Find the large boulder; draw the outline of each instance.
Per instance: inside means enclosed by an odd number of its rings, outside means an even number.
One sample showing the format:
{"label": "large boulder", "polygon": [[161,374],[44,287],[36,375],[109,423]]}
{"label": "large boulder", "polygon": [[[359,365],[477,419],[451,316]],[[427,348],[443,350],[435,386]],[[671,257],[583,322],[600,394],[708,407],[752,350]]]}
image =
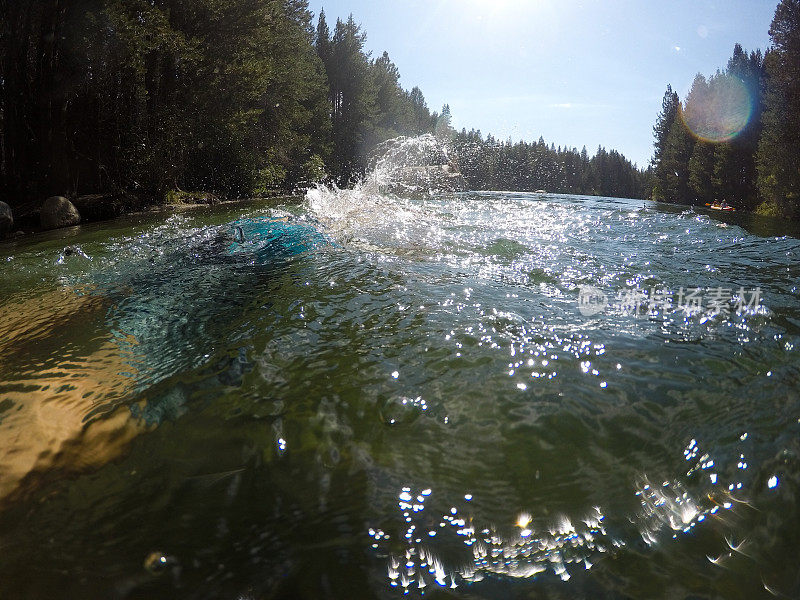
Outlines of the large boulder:
{"label": "large boulder", "polygon": [[4,238],[11,232],[14,223],[13,216],[10,206],[0,200],[0,239]]}
{"label": "large boulder", "polygon": [[43,230],[49,230],[78,225],[81,220],[80,214],[74,205],[66,198],[59,196],[54,196],[45,201],[40,210],[40,225]]}

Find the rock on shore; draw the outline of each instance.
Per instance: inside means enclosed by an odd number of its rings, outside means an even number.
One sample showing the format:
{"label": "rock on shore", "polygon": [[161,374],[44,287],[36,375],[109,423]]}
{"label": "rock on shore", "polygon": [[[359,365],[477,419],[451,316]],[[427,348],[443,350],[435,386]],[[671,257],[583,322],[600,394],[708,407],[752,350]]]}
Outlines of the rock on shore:
{"label": "rock on shore", "polygon": [[72,203],[66,198],[59,196],[54,196],[45,201],[40,210],[40,222],[42,230],[49,230],[78,225],[81,221],[81,217],[78,211]]}

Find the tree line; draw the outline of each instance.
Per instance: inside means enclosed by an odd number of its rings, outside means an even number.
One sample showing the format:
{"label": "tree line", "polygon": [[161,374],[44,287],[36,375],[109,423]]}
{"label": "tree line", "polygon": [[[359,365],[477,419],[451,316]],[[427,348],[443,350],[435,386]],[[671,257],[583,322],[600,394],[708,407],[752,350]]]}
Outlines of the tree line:
{"label": "tree line", "polygon": [[650,170],[643,171],[617,151],[599,147],[594,155],[590,156],[584,146],[582,150],[557,147],[552,143],[548,146],[542,137],[537,143],[500,141],[489,135],[484,139],[480,132],[463,130],[453,135],[453,144],[460,168],[470,188],[476,190],[545,191],[553,193],[580,194],[614,197],[646,198],[650,189]]}
{"label": "tree line", "polygon": [[200,190],[226,197],[247,197],[327,179],[346,185],[364,173],[371,150],[392,137],[435,133],[449,144],[469,183],[476,189],[513,189],[644,197],[648,178],[617,152],[601,149],[594,155],[544,144],[500,142],[477,131],[455,133],[447,104],[440,113],[430,111],[420,88],[403,89],[398,69],[386,52],[375,59],[365,48],[366,34],[351,16],[330,26],[323,11],[315,24],[306,0],[4,0],[0,0],[0,198],[14,207],[55,195],[72,196],[124,192],[147,198],[162,198],[171,190]]}
{"label": "tree line", "polygon": [[684,102],[669,85],[655,127],[655,151],[652,163],[653,177],[652,198],[659,201],[699,205],[725,201],[735,208],[800,219],[800,0],[782,0],[778,6],[770,30],[772,45],[764,55],[759,49],[748,53],[738,43],[726,67],[708,78],[698,73]]}

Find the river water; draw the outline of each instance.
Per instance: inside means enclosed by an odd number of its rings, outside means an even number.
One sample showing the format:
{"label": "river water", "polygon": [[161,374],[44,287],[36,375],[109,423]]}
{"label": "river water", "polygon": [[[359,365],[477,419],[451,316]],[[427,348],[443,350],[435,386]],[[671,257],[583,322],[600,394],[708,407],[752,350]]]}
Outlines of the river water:
{"label": "river water", "polygon": [[294,202],[250,203],[126,219],[0,244],[0,598],[12,598],[746,598],[799,597],[800,369],[799,242],[783,224],[621,199],[511,193],[425,194],[403,199],[364,186],[349,191],[321,188]]}

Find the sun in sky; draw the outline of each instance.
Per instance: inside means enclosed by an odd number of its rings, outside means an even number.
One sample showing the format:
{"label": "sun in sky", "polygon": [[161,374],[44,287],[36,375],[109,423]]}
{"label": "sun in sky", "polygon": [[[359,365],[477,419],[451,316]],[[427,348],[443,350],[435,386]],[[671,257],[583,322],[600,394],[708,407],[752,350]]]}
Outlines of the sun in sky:
{"label": "sun in sky", "polygon": [[524,2],[520,0],[467,0],[461,4],[472,10],[480,12],[497,13],[522,9],[532,5],[541,4],[541,2]]}
{"label": "sun in sky", "polygon": [[531,27],[557,17],[553,10],[552,3],[548,0],[443,0],[443,8],[457,20],[481,23],[493,29],[493,33],[508,33],[509,28],[514,29],[519,26]]}

